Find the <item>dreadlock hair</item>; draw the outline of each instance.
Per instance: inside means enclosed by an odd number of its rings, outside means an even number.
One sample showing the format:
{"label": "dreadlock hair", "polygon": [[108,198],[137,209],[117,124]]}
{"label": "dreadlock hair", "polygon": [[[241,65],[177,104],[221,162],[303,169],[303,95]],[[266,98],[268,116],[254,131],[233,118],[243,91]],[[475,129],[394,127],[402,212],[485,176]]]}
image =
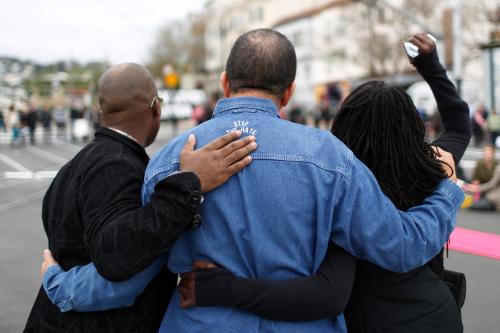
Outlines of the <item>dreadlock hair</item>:
{"label": "dreadlock hair", "polygon": [[400,210],[405,210],[419,204],[434,191],[438,184],[446,175],[437,159],[434,151],[425,137],[425,127],[410,97],[402,90],[388,85],[380,81],[370,81],[360,86],[349,95],[342,104],[332,126],[331,132],[346,144],[353,152],[374,174],[382,190]]}

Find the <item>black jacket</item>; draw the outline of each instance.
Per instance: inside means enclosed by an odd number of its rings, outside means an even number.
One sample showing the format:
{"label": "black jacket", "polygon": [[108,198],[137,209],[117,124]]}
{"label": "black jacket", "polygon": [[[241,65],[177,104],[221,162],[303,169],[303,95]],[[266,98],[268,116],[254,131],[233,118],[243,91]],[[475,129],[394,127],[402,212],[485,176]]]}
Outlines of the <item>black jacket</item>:
{"label": "black jacket", "polygon": [[[49,240],[49,249],[64,270],[93,262],[102,276],[113,281],[123,281],[141,271],[169,249],[184,228],[189,227],[198,210],[201,196],[199,179],[193,173],[181,173],[168,177],[157,185],[150,203],[142,207],[141,191],[145,169],[149,160],[144,148],[132,140],[109,129],[102,128],[97,131],[95,140],[84,148],[60,170],[44,197],[42,214],[43,224]],[[176,285],[176,277],[164,268],[139,297],[132,307],[101,312],[78,313],[74,311],[62,313],[51,303],[42,287],[39,292],[25,328],[25,332],[157,332],[171,295]]]}

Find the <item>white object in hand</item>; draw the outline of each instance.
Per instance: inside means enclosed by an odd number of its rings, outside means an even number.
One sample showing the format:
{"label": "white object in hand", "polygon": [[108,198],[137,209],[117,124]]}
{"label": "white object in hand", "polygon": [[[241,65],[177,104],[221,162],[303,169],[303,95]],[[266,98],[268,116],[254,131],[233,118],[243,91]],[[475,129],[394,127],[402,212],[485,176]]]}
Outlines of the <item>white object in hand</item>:
{"label": "white object in hand", "polygon": [[[416,58],[419,54],[419,48],[415,45],[412,43],[408,42],[404,42],[404,44],[405,50],[409,57],[414,58]],[[435,43],[437,42],[436,38],[433,36],[429,34],[426,35]]]}
{"label": "white object in hand", "polygon": [[418,50],[420,49],[415,45],[412,43],[408,42],[404,42],[404,44],[405,50],[409,57],[414,58],[416,58],[419,54]]}

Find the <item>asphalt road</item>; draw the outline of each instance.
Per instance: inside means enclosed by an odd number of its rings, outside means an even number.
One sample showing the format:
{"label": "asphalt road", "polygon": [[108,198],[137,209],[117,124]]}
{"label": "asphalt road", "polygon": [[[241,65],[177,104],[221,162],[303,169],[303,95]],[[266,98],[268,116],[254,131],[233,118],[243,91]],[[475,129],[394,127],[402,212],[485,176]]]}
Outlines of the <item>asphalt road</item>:
{"label": "asphalt road", "polygon": [[[6,144],[0,144],[0,322],[0,333],[20,332],[24,325],[40,284],[39,269],[42,258],[41,254],[47,243],[40,216],[42,198],[54,175],[61,166],[79,150],[81,145],[59,142],[50,145],[42,144],[17,148],[13,148]],[[463,317],[465,332],[478,333],[500,333],[500,261],[493,259],[469,254],[450,251],[450,257],[445,261],[448,268],[465,272],[467,276],[468,293],[466,303],[463,310]],[[500,214],[463,211],[459,214],[458,226],[500,235]],[[172,133],[168,126],[163,125],[156,143],[147,150],[151,154],[167,142]],[[466,170],[481,153],[470,149],[465,157]],[[183,123],[183,129],[190,125]]]}

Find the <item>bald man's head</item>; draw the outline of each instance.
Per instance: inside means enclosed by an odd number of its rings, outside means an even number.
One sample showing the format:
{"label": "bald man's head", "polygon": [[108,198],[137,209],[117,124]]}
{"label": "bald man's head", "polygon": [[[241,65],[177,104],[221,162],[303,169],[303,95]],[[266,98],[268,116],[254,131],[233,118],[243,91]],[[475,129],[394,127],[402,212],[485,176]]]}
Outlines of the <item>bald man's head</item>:
{"label": "bald man's head", "polygon": [[105,127],[110,127],[121,130],[135,138],[142,145],[147,146],[153,142],[158,132],[160,125],[161,107],[158,102],[151,104],[157,94],[157,91],[153,77],[148,70],[139,65],[131,63],[127,63],[114,66],[105,72],[99,81],[99,102],[102,113],[102,125]]}
{"label": "bald man's head", "polygon": [[129,63],[125,63],[114,66],[107,70],[102,76],[99,81],[99,103],[104,117],[108,114],[125,111],[134,110],[138,107],[145,107],[149,105],[156,94],[156,89],[154,79],[147,69],[137,64]]}

